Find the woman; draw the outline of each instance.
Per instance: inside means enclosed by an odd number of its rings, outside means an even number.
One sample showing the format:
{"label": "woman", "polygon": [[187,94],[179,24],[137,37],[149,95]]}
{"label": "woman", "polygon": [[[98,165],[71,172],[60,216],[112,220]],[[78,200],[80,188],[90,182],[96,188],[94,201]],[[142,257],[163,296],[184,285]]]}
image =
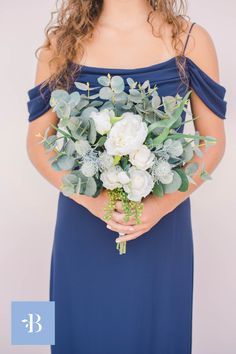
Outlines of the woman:
{"label": "woman", "polygon": [[[193,252],[190,201],[189,197],[203,182],[200,176],[200,168],[194,179],[197,184],[191,184],[187,192],[176,192],[157,199],[154,195],[146,196],[140,225],[136,225],[133,219],[124,223],[122,205],[117,201],[111,220],[105,223],[103,217],[108,198],[106,189],[96,198],[75,194],[67,198],[61,191],[61,178],[65,172],[55,172],[47,161],[55,153],[46,154],[42,145],[38,144],[38,133],[43,134],[50,123],[57,124],[58,118],[49,105],[51,85],[55,81],[58,88],[63,87],[72,91],[76,90],[72,80],[96,83],[96,78],[102,74],[121,75],[125,78],[130,77],[140,82],[148,79],[153,83],[157,83],[160,96],[183,94],[188,88],[192,88],[191,105],[193,116],[201,118],[194,121],[195,127],[200,134],[214,136],[219,140],[216,145],[204,153],[205,168],[211,174],[223,157],[225,146],[224,121],[226,109],[225,88],[219,84],[218,64],[214,45],[208,32],[201,26],[186,20],[184,1],[164,0],[155,1],[139,0],[67,0],[58,11],[57,24],[48,28],[46,41],[40,53],[34,87],[28,91],[29,126],[27,144],[29,158],[40,173],[59,190],[58,208],[51,262],[50,300],[55,301],[56,315],[56,342],[51,348],[52,354],[191,354],[193,275]],[[128,240],[128,253],[121,257],[114,245],[118,241]],[[40,94],[41,83],[45,91],[44,99]],[[191,162],[199,161],[196,155]],[[52,128],[50,134],[56,133]]]}

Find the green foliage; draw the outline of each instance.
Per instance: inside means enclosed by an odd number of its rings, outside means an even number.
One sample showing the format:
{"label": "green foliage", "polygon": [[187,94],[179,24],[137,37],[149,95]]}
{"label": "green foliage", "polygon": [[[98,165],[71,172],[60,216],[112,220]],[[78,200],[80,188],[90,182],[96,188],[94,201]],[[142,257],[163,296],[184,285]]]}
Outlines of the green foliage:
{"label": "green foliage", "polygon": [[170,193],[176,192],[180,187],[181,189],[182,184],[182,180],[179,174],[180,173],[178,173],[174,170],[172,170],[174,175],[173,177],[173,181],[169,184],[163,184],[165,193],[169,194]]}
{"label": "green foliage", "polygon": [[154,185],[154,187],[152,193],[157,196],[159,197],[163,197],[164,195],[164,188],[162,183],[160,182],[156,182]]}
{"label": "green foliage", "polygon": [[175,170],[179,175],[182,181],[182,183],[178,190],[184,192],[188,190],[189,185],[189,181],[186,174],[184,170],[180,168],[176,168]]}

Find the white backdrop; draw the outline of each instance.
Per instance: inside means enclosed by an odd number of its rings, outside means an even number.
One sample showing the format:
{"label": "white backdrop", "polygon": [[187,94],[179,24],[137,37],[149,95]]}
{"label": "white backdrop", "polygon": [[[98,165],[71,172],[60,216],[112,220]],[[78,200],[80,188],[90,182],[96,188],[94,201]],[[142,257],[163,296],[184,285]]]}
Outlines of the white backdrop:
{"label": "white backdrop", "polygon": [[[50,256],[53,238],[58,191],[39,175],[29,161],[26,151],[26,136],[28,121],[28,115],[26,105],[27,97],[25,92],[34,85],[36,59],[34,57],[34,51],[43,41],[43,30],[49,19],[50,12],[54,5],[54,1],[42,0],[24,0],[17,2],[1,1],[0,36],[1,49],[0,68],[1,83],[0,87],[1,107],[1,164],[0,213],[1,217],[0,250],[0,352],[6,354],[18,353],[23,354],[49,354],[49,346],[10,346],[10,306],[12,300],[48,300]],[[235,19],[236,5],[234,0],[217,1],[213,0],[191,0],[189,6],[189,13],[191,20],[200,24],[208,30],[214,41],[219,58],[221,82],[227,89],[228,112],[226,121],[227,147],[225,156],[213,174],[213,180],[204,184],[191,196],[195,254],[193,326],[193,354],[234,354],[236,350],[236,309],[235,305],[236,293],[235,271],[236,267],[235,256],[236,243],[235,232],[235,204],[236,196],[235,187],[236,173],[235,162],[236,140],[234,136],[236,124],[236,102],[233,89],[236,81],[235,67],[236,55],[234,44],[236,33],[234,21]]]}

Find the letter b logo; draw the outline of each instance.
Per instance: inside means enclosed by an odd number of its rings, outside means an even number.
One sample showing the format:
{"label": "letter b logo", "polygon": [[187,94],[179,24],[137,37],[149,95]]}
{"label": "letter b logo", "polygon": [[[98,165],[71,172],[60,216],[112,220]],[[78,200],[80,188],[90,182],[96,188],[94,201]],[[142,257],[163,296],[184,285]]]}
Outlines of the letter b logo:
{"label": "letter b logo", "polygon": [[32,344],[39,345],[55,345],[55,301],[40,301],[42,302],[34,301],[29,302],[27,301],[19,301],[17,302],[12,302],[12,344],[17,345],[17,344],[32,345]]}

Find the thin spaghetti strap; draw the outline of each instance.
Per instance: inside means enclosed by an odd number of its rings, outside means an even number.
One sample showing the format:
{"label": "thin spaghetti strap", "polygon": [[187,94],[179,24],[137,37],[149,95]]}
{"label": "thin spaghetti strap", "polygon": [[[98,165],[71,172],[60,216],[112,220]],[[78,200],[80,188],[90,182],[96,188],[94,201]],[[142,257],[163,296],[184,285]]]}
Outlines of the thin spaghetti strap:
{"label": "thin spaghetti strap", "polygon": [[196,22],[193,22],[189,30],[188,35],[184,46],[183,53],[184,56],[185,52],[189,39],[189,36],[193,27],[195,23]]}

